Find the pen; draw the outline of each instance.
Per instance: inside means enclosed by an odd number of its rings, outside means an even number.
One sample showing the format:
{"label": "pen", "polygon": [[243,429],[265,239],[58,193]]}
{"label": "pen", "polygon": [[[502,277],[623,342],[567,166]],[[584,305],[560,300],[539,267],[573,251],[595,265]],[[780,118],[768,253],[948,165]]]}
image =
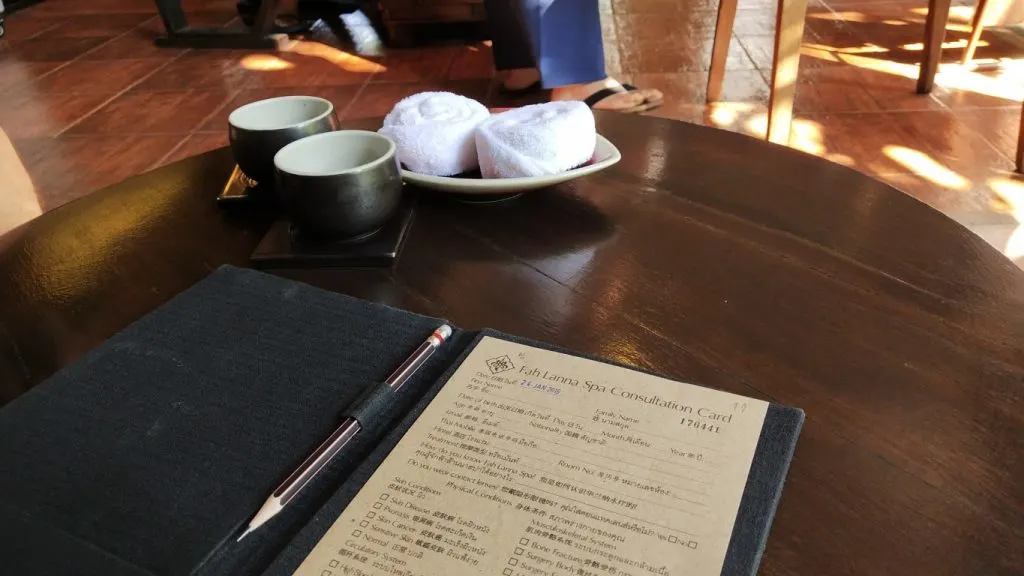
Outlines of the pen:
{"label": "pen", "polygon": [[[362,428],[361,424],[354,418],[349,417],[294,471],[277,487],[251,519],[247,528],[237,540],[237,542],[278,514],[345,446]],[[397,392],[445,341],[450,337],[452,330],[448,325],[440,325],[383,383],[390,388],[392,392]]]}

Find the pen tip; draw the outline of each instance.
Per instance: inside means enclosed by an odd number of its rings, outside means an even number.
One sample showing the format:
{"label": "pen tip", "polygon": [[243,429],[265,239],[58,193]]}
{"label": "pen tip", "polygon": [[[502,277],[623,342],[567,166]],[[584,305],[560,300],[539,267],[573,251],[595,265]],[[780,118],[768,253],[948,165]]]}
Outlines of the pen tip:
{"label": "pen tip", "polygon": [[236,541],[236,543],[241,541],[245,536],[252,532],[252,528],[250,527],[249,527],[242,533]]}

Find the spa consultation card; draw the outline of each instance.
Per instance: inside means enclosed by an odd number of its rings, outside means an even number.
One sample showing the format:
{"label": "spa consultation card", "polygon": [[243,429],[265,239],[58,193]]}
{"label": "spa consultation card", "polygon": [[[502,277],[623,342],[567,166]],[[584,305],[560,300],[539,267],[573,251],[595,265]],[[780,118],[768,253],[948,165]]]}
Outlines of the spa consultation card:
{"label": "spa consultation card", "polygon": [[512,576],[575,575],[720,575],[768,405],[766,402],[665,379],[577,357],[487,337],[482,339],[297,570],[298,576],[393,575],[419,576],[477,574]]}

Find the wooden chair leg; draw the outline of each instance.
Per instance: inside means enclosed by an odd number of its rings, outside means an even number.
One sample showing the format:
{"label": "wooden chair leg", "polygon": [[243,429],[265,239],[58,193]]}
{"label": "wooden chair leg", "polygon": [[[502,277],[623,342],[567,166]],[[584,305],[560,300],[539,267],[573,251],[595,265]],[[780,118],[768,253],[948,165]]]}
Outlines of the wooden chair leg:
{"label": "wooden chair leg", "polygon": [[930,0],[926,22],[921,64],[917,86],[917,93],[926,94],[932,90],[942,51],[942,47],[951,4],[951,0]]}
{"label": "wooden chair leg", "polygon": [[982,33],[983,29],[982,21],[988,0],[978,0],[971,27],[971,34],[962,59],[962,64],[967,65],[972,60]]}
{"label": "wooden chair leg", "polygon": [[720,99],[736,12],[739,0],[720,0],[719,5],[712,51],[707,89],[707,102],[714,102]]}
{"label": "wooden chair leg", "polygon": [[1024,107],[1022,107],[1020,126],[1016,156],[1016,167],[1018,172],[1024,174]]}
{"label": "wooden chair leg", "polygon": [[799,68],[800,52],[808,0],[779,0],[775,38],[773,65],[771,75],[770,96],[768,116],[768,141],[785,145],[788,143],[792,121],[792,112]]}

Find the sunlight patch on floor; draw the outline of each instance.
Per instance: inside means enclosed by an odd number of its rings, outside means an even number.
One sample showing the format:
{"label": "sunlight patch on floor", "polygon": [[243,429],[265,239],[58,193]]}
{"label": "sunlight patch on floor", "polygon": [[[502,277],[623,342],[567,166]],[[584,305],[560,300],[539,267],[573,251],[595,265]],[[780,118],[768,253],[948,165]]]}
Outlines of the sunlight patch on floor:
{"label": "sunlight patch on floor", "polygon": [[854,167],[856,165],[856,161],[850,156],[845,154],[839,153],[828,153],[823,156],[824,158],[833,162],[839,164],[850,167]]}
{"label": "sunlight patch on floor", "polygon": [[[970,65],[946,64],[941,66],[936,76],[936,83],[944,88],[971,92],[1007,100],[1007,103],[1024,101],[1024,58],[1004,58],[995,59],[975,59]],[[916,80],[921,72],[917,63],[905,63],[881,58],[877,55],[891,52],[889,48],[869,43],[851,47],[840,47],[806,41],[801,48],[801,56],[833,62],[841,62],[863,69]],[[966,39],[943,42],[943,49],[963,48],[968,43]],[[900,50],[915,52],[923,51],[923,43],[917,42],[898,46]],[[987,41],[980,41],[979,47],[991,46]]]}
{"label": "sunlight patch on floor", "polygon": [[790,135],[789,146],[802,151],[819,156],[823,156],[826,152],[823,136],[823,129],[820,123],[807,119],[796,118],[793,122]]}
{"label": "sunlight patch on floor", "polygon": [[918,150],[896,145],[885,145],[882,150],[885,155],[911,172],[917,174],[933,183],[948,189],[957,190],[965,190],[969,188],[971,182],[956,172],[950,169],[927,154]]}
{"label": "sunlight patch on floor", "polygon": [[869,43],[856,47],[846,47],[840,48],[838,47],[810,42],[805,42],[802,46],[811,50],[816,50],[826,52],[830,54],[867,54],[886,53],[891,49]]}
{"label": "sunlight patch on floor", "polygon": [[971,22],[973,19],[975,8],[973,5],[966,5],[964,6],[951,6],[949,10],[949,19],[965,22]]}
{"label": "sunlight patch on floor", "polygon": [[918,76],[919,68],[916,64],[909,64],[896,62],[869,57],[861,56],[854,54],[839,54],[840,61],[863,69],[914,79],[916,80]]}
{"label": "sunlight patch on floor", "polygon": [[987,180],[987,184],[991,190],[995,193],[1003,205],[1001,210],[1011,213],[1018,222],[1024,223],[1024,177],[996,177]]}
{"label": "sunlight patch on floor", "polygon": [[294,68],[294,64],[271,54],[250,54],[241,58],[239,62],[242,67],[248,70],[259,71],[276,71]]}
{"label": "sunlight patch on floor", "polygon": [[858,11],[838,11],[836,12],[820,12],[811,14],[807,14],[807,18],[822,20],[827,20],[849,22],[867,23],[875,20],[868,15]]}
{"label": "sunlight patch on floor", "polygon": [[308,56],[318,57],[334,64],[346,71],[360,73],[376,73],[388,70],[385,66],[358,56],[318,42],[302,40],[290,40],[281,43],[278,48],[281,52],[292,53]]}
{"label": "sunlight patch on floor", "polygon": [[1024,60],[1018,59],[1008,59],[1002,63],[1003,69],[996,75],[983,74],[976,70],[960,66],[947,66],[941,68],[936,76],[936,83],[946,88],[967,91],[1015,102],[1024,101],[1024,84],[1021,80],[1020,74],[1024,73]]}
{"label": "sunlight patch on floor", "polygon": [[733,103],[714,103],[717,104],[731,104],[729,105],[719,105],[711,107],[710,118],[714,126],[721,128],[728,128],[733,126],[738,119],[742,110],[743,106],[732,105]]}
{"label": "sunlight patch on floor", "polygon": [[829,49],[822,47],[816,47],[805,44],[801,48],[801,57],[809,57],[831,62],[839,62],[839,60]]}
{"label": "sunlight patch on floor", "polygon": [[1024,225],[1019,225],[1012,233],[1007,241],[1005,246],[1002,251],[1010,259],[1016,262],[1024,258]]}
{"label": "sunlight patch on floor", "polygon": [[[967,39],[962,39],[953,41],[943,42],[942,49],[965,48],[968,42]],[[906,44],[900,46],[901,49],[909,51],[922,51],[924,47],[923,42],[918,42],[914,43]],[[986,47],[990,45],[987,41],[979,41],[977,45],[979,47]]]}
{"label": "sunlight patch on floor", "polygon": [[[768,117],[767,113],[760,113],[751,116],[745,121],[744,126],[748,132],[756,134],[767,134],[768,122]],[[794,139],[795,125],[799,120],[794,118],[794,123],[791,129],[791,134],[789,146],[794,147],[793,143]]]}

